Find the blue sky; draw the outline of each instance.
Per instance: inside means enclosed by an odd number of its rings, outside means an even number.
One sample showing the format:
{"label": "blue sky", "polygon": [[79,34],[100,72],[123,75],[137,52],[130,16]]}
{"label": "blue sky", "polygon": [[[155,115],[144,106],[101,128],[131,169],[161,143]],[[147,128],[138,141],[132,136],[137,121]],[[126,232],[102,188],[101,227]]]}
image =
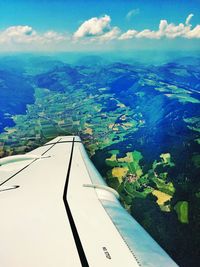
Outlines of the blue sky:
{"label": "blue sky", "polygon": [[63,0],[52,1],[42,0],[0,0],[0,47],[1,51],[24,51],[32,50],[75,51],[85,50],[146,49],[152,48],[165,49],[176,49],[179,45],[183,49],[197,50],[200,46],[200,0],[137,0],[92,1],[84,0],[71,1]]}

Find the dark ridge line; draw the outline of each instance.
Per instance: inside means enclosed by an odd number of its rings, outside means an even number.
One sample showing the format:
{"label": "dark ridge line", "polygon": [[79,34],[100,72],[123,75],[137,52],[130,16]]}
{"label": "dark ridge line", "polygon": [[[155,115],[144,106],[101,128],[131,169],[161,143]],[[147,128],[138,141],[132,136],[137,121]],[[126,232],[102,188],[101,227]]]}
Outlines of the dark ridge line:
{"label": "dark ridge line", "polygon": [[12,190],[16,189],[20,187],[19,185],[15,186],[9,188],[9,187],[4,189],[0,189],[0,192],[9,191],[7,190]]}
{"label": "dark ridge line", "polygon": [[[69,143],[72,143],[73,141],[62,141],[60,142],[52,143],[48,143],[41,146],[42,147],[55,144]],[[82,141],[74,141],[75,144],[76,143],[82,143]]]}
{"label": "dark ridge line", "polygon": [[[39,159],[35,159],[30,163],[28,164],[24,167],[18,171],[14,174],[12,175],[7,179],[1,183],[0,182],[0,186],[1,186],[10,180],[18,174],[20,173],[27,168],[36,161]],[[42,156],[46,154],[49,150],[53,148],[57,143],[55,143],[43,153],[42,152]],[[59,142],[62,138],[61,138],[57,141]]]}
{"label": "dark ridge line", "polygon": [[63,200],[66,210],[67,215],[69,220],[72,232],[76,246],[79,256],[81,263],[83,267],[89,267],[89,265],[83,248],[78,232],[72,215],[69,204],[67,200],[67,195],[69,180],[71,168],[73,155],[75,139],[73,138],[71,151],[69,164],[67,173],[66,180],[64,188],[63,196]]}
{"label": "dark ridge line", "polygon": [[41,156],[45,155],[48,151],[54,147],[61,139],[62,141],[62,138],[60,138],[57,142],[53,143],[51,147],[46,150],[46,151],[41,154]]}

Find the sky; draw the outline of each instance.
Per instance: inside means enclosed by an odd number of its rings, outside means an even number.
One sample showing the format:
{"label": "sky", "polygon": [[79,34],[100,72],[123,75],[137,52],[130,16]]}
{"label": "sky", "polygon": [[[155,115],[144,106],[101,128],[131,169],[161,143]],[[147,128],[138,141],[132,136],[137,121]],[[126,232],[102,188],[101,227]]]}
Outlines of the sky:
{"label": "sky", "polygon": [[116,0],[112,1],[104,0],[99,1],[83,0],[76,0],[72,1],[64,0],[0,0],[0,52],[19,51],[90,51],[149,50],[200,50],[200,0]]}

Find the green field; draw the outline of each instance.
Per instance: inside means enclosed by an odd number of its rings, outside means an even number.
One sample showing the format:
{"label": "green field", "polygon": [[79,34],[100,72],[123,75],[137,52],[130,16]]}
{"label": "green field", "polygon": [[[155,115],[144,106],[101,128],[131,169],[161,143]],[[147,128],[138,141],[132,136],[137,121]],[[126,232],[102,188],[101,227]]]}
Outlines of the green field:
{"label": "green field", "polygon": [[178,216],[178,220],[182,223],[189,223],[188,213],[189,207],[188,202],[186,201],[181,201],[177,202],[177,203],[174,208]]}

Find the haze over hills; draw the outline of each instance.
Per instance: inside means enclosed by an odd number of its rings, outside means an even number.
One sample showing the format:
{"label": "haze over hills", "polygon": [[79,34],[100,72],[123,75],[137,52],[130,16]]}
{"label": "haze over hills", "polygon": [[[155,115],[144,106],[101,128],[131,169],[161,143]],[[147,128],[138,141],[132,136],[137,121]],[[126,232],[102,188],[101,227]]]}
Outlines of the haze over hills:
{"label": "haze over hills", "polygon": [[0,57],[0,152],[1,156],[24,152],[30,150],[60,134],[76,134],[80,135],[94,163],[109,185],[116,189],[120,194],[123,205],[129,211],[172,257],[181,267],[198,266],[200,241],[199,227],[200,221],[200,183],[199,179],[200,165],[200,57],[178,57],[174,59],[157,61],[156,64],[129,59],[117,60],[97,56],[78,58],[71,65],[67,60],[61,61],[59,57],[44,57],[32,56]]}

